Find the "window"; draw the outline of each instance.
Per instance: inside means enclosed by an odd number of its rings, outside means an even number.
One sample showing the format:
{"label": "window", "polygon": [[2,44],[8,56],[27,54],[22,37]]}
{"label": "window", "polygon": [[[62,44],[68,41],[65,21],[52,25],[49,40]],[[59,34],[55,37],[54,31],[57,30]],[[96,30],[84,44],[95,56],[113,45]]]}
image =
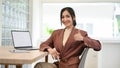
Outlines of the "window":
{"label": "window", "polygon": [[29,0],[2,0],[2,43],[3,47],[5,45],[12,45],[11,34],[11,30],[28,30],[29,26]]}
{"label": "window", "polygon": [[76,14],[77,28],[79,28],[87,31],[90,36],[100,38],[116,38],[120,37],[120,3],[43,3],[43,27],[42,25],[43,31],[42,29],[43,33],[43,37],[49,36],[49,35],[47,30],[49,29],[53,29],[53,30],[61,28],[60,19],[60,10],[64,7],[68,6],[73,8],[74,9]]}

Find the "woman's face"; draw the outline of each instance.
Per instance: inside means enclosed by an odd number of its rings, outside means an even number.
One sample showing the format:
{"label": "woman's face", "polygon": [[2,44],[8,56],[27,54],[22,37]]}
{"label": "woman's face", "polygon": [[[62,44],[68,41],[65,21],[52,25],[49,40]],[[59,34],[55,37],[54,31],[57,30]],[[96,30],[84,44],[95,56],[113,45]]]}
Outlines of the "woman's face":
{"label": "woman's face", "polygon": [[68,28],[73,26],[73,20],[70,14],[66,9],[64,12],[63,10],[62,17],[62,23],[66,26],[64,27],[68,27]]}

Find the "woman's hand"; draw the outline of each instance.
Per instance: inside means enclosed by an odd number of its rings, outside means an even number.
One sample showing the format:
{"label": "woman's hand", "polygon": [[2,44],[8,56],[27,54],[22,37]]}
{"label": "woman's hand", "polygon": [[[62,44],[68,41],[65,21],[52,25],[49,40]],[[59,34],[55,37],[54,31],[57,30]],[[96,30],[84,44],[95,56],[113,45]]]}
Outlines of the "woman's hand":
{"label": "woman's hand", "polygon": [[53,59],[58,60],[59,60],[60,56],[59,58],[59,52],[56,52],[58,51],[54,48],[52,48],[54,49],[50,48],[46,50],[48,50],[48,51],[51,55]]}
{"label": "woman's hand", "polygon": [[77,41],[83,41],[83,37],[80,32],[80,30],[78,30],[78,32],[74,35],[74,39]]}

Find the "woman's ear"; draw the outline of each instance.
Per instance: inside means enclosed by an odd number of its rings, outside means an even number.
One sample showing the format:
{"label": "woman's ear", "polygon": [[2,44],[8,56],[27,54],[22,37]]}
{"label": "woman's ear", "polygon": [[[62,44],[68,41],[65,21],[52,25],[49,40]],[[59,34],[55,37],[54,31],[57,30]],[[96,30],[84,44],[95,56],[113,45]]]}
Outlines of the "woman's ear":
{"label": "woman's ear", "polygon": [[76,20],[76,17],[73,17],[73,20]]}

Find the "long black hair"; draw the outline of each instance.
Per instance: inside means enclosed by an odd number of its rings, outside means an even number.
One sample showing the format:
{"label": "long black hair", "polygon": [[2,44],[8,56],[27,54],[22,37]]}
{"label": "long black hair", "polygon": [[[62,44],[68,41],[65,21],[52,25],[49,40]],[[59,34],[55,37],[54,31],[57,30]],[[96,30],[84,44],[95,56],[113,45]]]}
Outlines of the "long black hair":
{"label": "long black hair", "polygon": [[62,9],[60,13],[60,14],[61,26],[62,24],[62,13],[66,10],[69,12],[73,20],[73,26],[76,26],[76,20],[74,18],[76,17],[75,14],[74,10],[70,7],[66,7]]}

